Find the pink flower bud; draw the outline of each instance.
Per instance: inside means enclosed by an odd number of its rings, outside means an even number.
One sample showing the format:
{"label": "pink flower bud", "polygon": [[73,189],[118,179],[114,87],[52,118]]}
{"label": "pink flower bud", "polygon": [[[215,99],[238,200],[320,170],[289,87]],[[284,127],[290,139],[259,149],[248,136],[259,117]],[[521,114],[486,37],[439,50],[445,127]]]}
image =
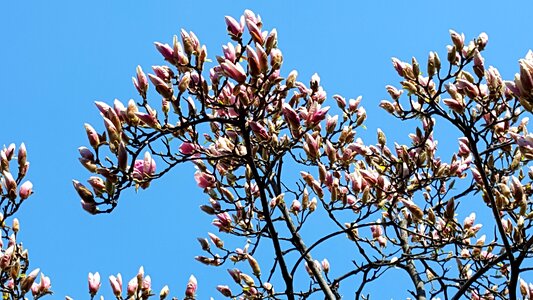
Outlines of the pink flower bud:
{"label": "pink flower bud", "polygon": [[246,47],[247,55],[247,59],[251,74],[255,76],[256,76],[261,73],[261,68],[258,55],[256,51],[250,46],[249,45]]}
{"label": "pink flower bud", "polygon": [[479,88],[469,81],[465,79],[458,79],[456,84],[455,84],[458,90],[463,91],[468,97],[473,98],[477,97],[479,94]]}
{"label": "pink flower bud", "polygon": [[235,282],[235,283],[239,284],[240,282],[240,277],[241,271],[237,269],[227,269],[228,272],[232,278]]}
{"label": "pink flower bud", "polygon": [[[132,176],[136,179],[139,180],[150,180],[152,175],[154,175],[156,170],[156,165],[149,152],[145,152],[145,154],[143,160],[136,160],[134,164],[134,168]],[[147,185],[141,187],[143,187],[144,188],[148,186]]]}
{"label": "pink flower bud", "polygon": [[464,228],[467,229],[471,228],[474,224],[475,218],[476,218],[476,214],[475,213],[471,213],[467,218],[466,217],[463,223]]}
{"label": "pink flower bud", "polygon": [[405,73],[405,63],[400,61],[400,60],[394,57],[392,59],[393,66],[397,72],[399,76],[404,77]]}
{"label": "pink flower bud", "polygon": [[78,194],[82,199],[83,200],[87,202],[94,202],[94,198],[93,193],[82,184],[79,182],[75,180],[73,180],[73,184]]}
{"label": "pink flower bud", "polygon": [[283,114],[286,120],[291,126],[298,127],[300,124],[300,119],[297,113],[296,112],[289,104],[285,103],[284,102],[282,109]]}
{"label": "pink flower bud", "polygon": [[232,292],[228,285],[218,285],[216,288],[222,295],[226,297],[230,297],[232,296]]}
{"label": "pink flower bud", "polygon": [[327,274],[328,273],[330,269],[330,265],[328,260],[327,259],[323,259],[321,263],[323,271]]}
{"label": "pink flower bud", "polygon": [[219,237],[212,233],[208,232],[208,234],[211,240],[215,246],[219,248],[223,248],[224,247],[224,243]]}
{"label": "pink flower bud", "polygon": [[127,288],[127,293],[128,297],[131,297],[136,294],[138,286],[138,281],[137,277],[133,277],[128,283]]}
{"label": "pink flower bud", "polygon": [[308,113],[306,125],[309,127],[317,124],[321,121],[325,119],[326,114],[329,110],[330,109],[329,105],[328,107],[321,108],[321,105],[315,102],[311,105],[309,110]]}
{"label": "pink flower bud", "polygon": [[[264,48],[260,44],[256,44],[255,50],[257,54],[259,66],[259,71],[260,69],[261,73],[265,73],[268,69],[268,56]],[[289,74],[289,78],[291,75],[292,74]]]}
{"label": "pink flower bud", "polygon": [[33,193],[32,188],[33,188],[33,184],[29,181],[25,181],[20,187],[19,192],[19,196],[21,200],[25,200],[26,199]]}
{"label": "pink flower bud", "polygon": [[8,194],[10,198],[15,198],[16,196],[17,183],[16,182],[12,175],[9,171],[4,171],[3,173],[4,179],[3,177],[3,182],[6,188]]}
{"label": "pink flower bud", "polygon": [[250,19],[246,18],[245,21],[247,27],[249,32],[253,39],[255,43],[263,44],[264,42],[264,40],[260,29],[257,25],[257,23]]}
{"label": "pink flower bud", "polygon": [[278,48],[275,48],[271,50],[270,55],[270,64],[273,70],[277,70],[280,69],[283,62],[283,56],[281,52]]}
{"label": "pink flower bud", "polygon": [[94,201],[86,201],[82,199],[81,201],[82,209],[83,209],[89,213],[94,215],[94,214],[98,213],[99,210]]}
{"label": "pink flower bud", "polygon": [[338,121],[338,115],[331,117],[328,115],[326,119],[326,132],[331,133],[333,133],[337,125]]}
{"label": "pink flower bud", "polygon": [[155,44],[156,48],[168,62],[173,63],[174,61],[174,49],[167,44],[163,44],[158,42],[153,43]]}
{"label": "pink flower bud", "polygon": [[34,282],[31,287],[31,292],[34,297],[38,295],[39,294],[40,286],[39,284]]}
{"label": "pink flower bud", "polygon": [[296,215],[301,211],[301,203],[296,198],[292,203],[290,209],[291,212]]}
{"label": "pink flower bud", "polygon": [[171,81],[170,80],[173,74],[169,67],[167,66],[152,66],[152,70],[154,71],[155,75],[165,82],[167,83]]}
{"label": "pink flower bud", "polygon": [[318,204],[318,200],[317,202],[316,198],[313,198],[309,203],[309,210],[310,212],[314,212],[315,211]]}
{"label": "pink flower bud", "polygon": [[488,42],[488,35],[484,32],[481,32],[476,40],[476,43],[478,47],[479,51],[483,51],[486,46]]}
{"label": "pink flower bud", "polygon": [[162,96],[169,99],[173,96],[173,91],[171,86],[158,76],[152,74],[148,74],[148,76],[155,87],[157,92]]}
{"label": "pink flower bud", "polygon": [[116,277],[113,275],[109,276],[109,279],[110,283],[113,293],[116,297],[119,297],[122,293],[122,278],[120,272]]}
{"label": "pink flower bud", "polygon": [[155,173],[156,167],[155,162],[151,157],[150,153],[149,152],[145,152],[145,153],[143,161],[143,173],[148,175],[152,175]]}
{"label": "pink flower bud", "polygon": [[80,154],[81,157],[88,160],[93,161],[94,161],[94,154],[86,147],[79,147],[78,150]]}
{"label": "pink flower bud", "polygon": [[197,281],[193,274],[191,275],[188,282],[185,293],[186,297],[195,297],[197,288]]}
{"label": "pink flower bud", "polygon": [[443,103],[449,107],[450,109],[459,114],[462,114],[464,111],[466,107],[466,104],[462,101],[454,99],[446,98],[448,99],[443,99]]}
{"label": "pink flower bud", "polygon": [[21,143],[21,144],[18,150],[18,161],[19,167],[22,166],[23,166],[26,164],[27,152],[26,147],[24,143]]}
{"label": "pink flower bud", "polygon": [[259,21],[261,20],[259,16],[256,16],[254,12],[248,9],[247,8],[244,12],[244,17],[246,20],[250,20],[252,22],[256,24],[261,22]]}
{"label": "pink flower bud", "polygon": [[194,177],[199,187],[204,188],[209,188],[214,187],[216,182],[216,178],[212,175],[208,173],[200,171],[196,171]]}
{"label": "pink flower bud", "polygon": [[215,226],[219,228],[219,231],[226,232],[230,232],[232,228],[231,222],[231,216],[226,212],[218,214],[217,215],[217,219],[214,219],[212,223]]}
{"label": "pink flower bud", "polygon": [[141,67],[142,66],[137,66],[136,71],[136,78],[132,78],[133,83],[138,92],[141,96],[141,97],[146,98],[146,94],[148,89],[148,81],[146,76]]}
{"label": "pink flower bud", "polygon": [[223,45],[222,47],[223,49],[224,57],[228,60],[234,63],[236,61],[237,53],[236,55],[236,50],[233,44],[231,43],[226,44],[228,45]]}
{"label": "pink flower bud", "polygon": [[184,47],[185,53],[188,55],[195,55],[199,54],[200,50],[200,43],[198,39],[194,33],[192,32],[186,33],[188,32],[183,29],[182,28],[180,33]]}
{"label": "pink flower bud", "polygon": [[227,27],[228,33],[229,31],[230,36],[237,38],[239,38],[242,34],[244,30],[244,18],[241,18],[241,22],[240,23],[232,17],[230,16],[225,16],[225,20]]}
{"label": "pink flower bud", "polygon": [[182,154],[186,155],[190,155],[194,153],[195,153],[197,147],[196,144],[191,143],[187,142],[185,142],[179,147],[179,150]]}
{"label": "pink flower bud", "polygon": [[50,278],[41,273],[41,276],[39,286],[39,292],[40,294],[44,294],[50,291],[51,287],[51,282]]}
{"label": "pink flower bud", "polygon": [[150,292],[151,290],[151,277],[148,275],[144,277],[142,281],[142,285],[141,289],[145,292]]}
{"label": "pink flower bud", "polygon": [[238,82],[238,83],[242,83],[245,82],[247,76],[246,73],[242,67],[237,61],[234,65],[234,63],[226,59],[223,63],[220,64],[225,75]]}
{"label": "pink flower bud", "polygon": [[464,41],[465,39],[464,34],[459,34],[453,30],[450,30],[450,35],[453,43],[458,50],[461,50],[464,46]]}
{"label": "pink flower bud", "polygon": [[185,92],[188,88],[191,80],[191,74],[190,72],[186,72],[185,75],[184,73],[178,84],[178,89],[180,93],[181,93]]}
{"label": "pink flower bud", "polygon": [[256,136],[260,138],[260,139],[264,141],[268,141],[270,139],[270,135],[267,131],[265,127],[259,123],[254,121],[250,121],[249,123],[250,127]]}
{"label": "pink flower bud", "polygon": [[15,147],[16,147],[14,143],[12,143],[6,148],[4,149],[6,158],[8,161],[12,159],[15,151]]}
{"label": "pink flower bud", "polygon": [[89,124],[87,123],[84,124],[89,141],[90,145],[94,148],[96,148],[99,146],[100,142],[99,136],[95,129]]}
{"label": "pink flower bud", "polygon": [[20,284],[21,289],[23,293],[24,293],[28,292],[31,288],[36,278],[40,271],[40,269],[39,268],[34,270],[25,277],[22,280]]}
{"label": "pink flower bud", "polygon": [[96,295],[101,285],[100,276],[98,272],[94,273],[96,274],[90,273],[88,275],[88,280],[89,292],[91,296],[92,296]]}

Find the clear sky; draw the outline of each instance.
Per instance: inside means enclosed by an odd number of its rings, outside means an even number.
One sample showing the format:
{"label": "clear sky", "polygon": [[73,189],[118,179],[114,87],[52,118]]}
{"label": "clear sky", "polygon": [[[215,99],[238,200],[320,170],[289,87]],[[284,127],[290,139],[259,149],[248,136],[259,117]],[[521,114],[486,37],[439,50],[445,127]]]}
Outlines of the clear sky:
{"label": "clear sky", "polygon": [[[377,108],[379,101],[387,97],[384,85],[397,84],[398,78],[389,61],[394,56],[407,61],[414,55],[424,62],[429,51],[436,50],[445,58],[445,47],[449,42],[448,29],[464,32],[468,41],[484,31],[490,36],[485,65],[495,65],[507,80],[518,70],[518,61],[533,45],[531,30],[532,1],[318,1],[172,1],[168,0],[146,1],[63,1],[4,1],[0,5],[0,145],[25,142],[31,164],[29,178],[34,184],[35,193],[19,214],[22,233],[19,238],[30,251],[31,263],[51,277],[56,300],[68,295],[78,299],[87,299],[87,273],[99,271],[104,279],[103,290],[111,295],[107,280],[109,275],[121,272],[126,283],[142,264],[152,279],[155,292],[168,283],[173,294],[182,297],[187,279],[192,272],[199,280],[199,299],[221,298],[214,288],[217,283],[230,282],[224,268],[212,269],[195,262],[193,257],[202,253],[195,238],[214,230],[210,224],[211,218],[200,212],[198,206],[204,203],[205,197],[195,185],[192,166],[182,166],[144,191],[124,193],[118,208],[110,215],[90,216],[81,209],[70,179],[86,180],[89,174],[78,162],[78,147],[87,144],[83,123],[87,122],[102,130],[102,122],[93,102],[99,100],[111,103],[116,97],[124,102],[138,96],[130,81],[138,64],[146,70],[164,62],[153,46],[154,40],[169,44],[182,27],[193,31],[207,47],[210,59],[221,53],[221,45],[228,42],[224,20],[225,15],[240,16],[246,7],[261,15],[266,28],[277,28],[280,48],[284,55],[284,73],[298,68],[302,82],[318,71],[329,96],[338,93],[350,97],[361,95],[369,116],[367,126],[371,137],[379,126],[392,137],[405,138],[396,121]],[[394,287],[401,287],[403,281],[398,281],[386,289],[375,287],[375,299],[403,298],[407,295],[396,293]],[[440,133],[439,137],[444,140],[448,133]]]}

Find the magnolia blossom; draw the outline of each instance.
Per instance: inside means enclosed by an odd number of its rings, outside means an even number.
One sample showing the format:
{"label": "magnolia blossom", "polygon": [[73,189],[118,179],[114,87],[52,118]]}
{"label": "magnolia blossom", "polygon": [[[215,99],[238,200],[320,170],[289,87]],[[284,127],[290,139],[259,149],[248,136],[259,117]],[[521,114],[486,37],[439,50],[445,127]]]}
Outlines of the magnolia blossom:
{"label": "magnolia blossom", "polygon": [[132,174],[133,178],[139,181],[145,181],[141,183],[141,188],[145,188],[149,186],[149,181],[155,173],[156,169],[156,164],[154,160],[151,156],[149,152],[145,152],[144,159],[135,161],[134,166],[133,172]]}
{"label": "magnolia blossom", "polygon": [[212,175],[208,173],[200,171],[196,171],[194,177],[199,187],[203,188],[207,188],[214,187],[214,186],[216,182],[216,178]]}
{"label": "magnolia blossom", "polygon": [[40,282],[38,283],[33,282],[31,289],[32,294],[35,298],[35,296],[44,294],[50,292],[51,284],[50,278],[41,273]]}
{"label": "magnolia blossom", "polygon": [[127,288],[127,293],[128,297],[130,297],[134,295],[137,291],[138,285],[138,281],[137,277],[133,277],[128,283]]}
{"label": "magnolia blossom", "polygon": [[100,275],[97,271],[95,274],[91,273],[88,274],[88,280],[89,292],[92,296],[96,295],[101,285],[100,276]]}
{"label": "magnolia blossom", "polygon": [[29,273],[26,277],[23,278],[20,284],[21,288],[21,289],[24,293],[29,291],[33,285],[34,282],[36,278],[40,271],[40,269],[38,268]]}
{"label": "magnolia blossom", "polygon": [[119,296],[122,294],[122,278],[120,272],[116,277],[113,275],[109,276],[109,279],[112,290],[114,295],[118,297]]}
{"label": "magnolia blossom", "polygon": [[185,295],[188,297],[194,297],[196,293],[197,287],[197,281],[194,275],[191,275],[187,284]]}
{"label": "magnolia blossom", "polygon": [[20,187],[19,192],[19,196],[21,200],[25,200],[26,199],[33,193],[32,188],[33,190],[33,184],[29,181],[25,181]]}
{"label": "magnolia blossom", "polygon": [[217,218],[212,221],[212,224],[219,228],[219,231],[226,232],[230,232],[231,230],[232,225],[231,216],[226,212],[218,214],[217,213]]}

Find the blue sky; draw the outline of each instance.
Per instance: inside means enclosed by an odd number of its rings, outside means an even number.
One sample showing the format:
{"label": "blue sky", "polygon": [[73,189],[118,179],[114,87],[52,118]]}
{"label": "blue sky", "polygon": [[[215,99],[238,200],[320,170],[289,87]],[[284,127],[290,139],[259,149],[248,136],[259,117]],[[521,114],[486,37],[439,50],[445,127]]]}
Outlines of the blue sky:
{"label": "blue sky", "polygon": [[[206,199],[195,186],[192,166],[182,166],[143,192],[126,192],[114,214],[94,217],[82,211],[70,179],[85,180],[89,175],[78,162],[78,147],[87,143],[83,125],[87,121],[102,130],[102,122],[93,102],[99,100],[111,103],[116,97],[124,102],[138,96],[130,81],[138,64],[146,70],[164,62],[153,46],[154,40],[169,44],[182,27],[193,31],[207,47],[210,59],[221,52],[221,45],[228,42],[224,21],[224,15],[240,16],[246,7],[261,15],[266,28],[277,28],[280,48],[284,55],[284,72],[298,68],[302,82],[318,71],[329,96],[337,93],[350,97],[363,96],[363,103],[368,113],[368,136],[374,136],[376,128],[383,128],[390,138],[407,139],[396,121],[377,108],[379,101],[387,97],[384,85],[398,83],[397,75],[391,66],[390,58],[394,56],[404,60],[416,55],[422,63],[430,50],[437,50],[445,58],[445,47],[449,42],[448,29],[464,32],[468,40],[485,31],[490,36],[485,65],[495,65],[507,80],[518,70],[518,61],[533,45],[530,13],[533,6],[530,1],[485,1],[477,3],[466,1],[431,2],[427,1],[247,1],[113,1],[95,0],[91,1],[6,1],[0,5],[0,30],[3,42],[0,48],[0,144],[26,142],[31,164],[29,178],[34,184],[35,193],[19,214],[22,231],[20,238],[30,251],[32,265],[51,277],[56,300],[68,294],[78,300],[87,297],[86,273],[99,271],[105,279],[104,291],[109,291],[107,277],[120,271],[127,282],[142,264],[151,277],[156,291],[168,283],[173,295],[182,296],[187,279],[192,272],[198,276],[201,299],[220,298],[213,287],[221,281],[229,283],[225,268],[217,269],[218,273],[195,262],[192,257],[201,253],[195,238],[213,230],[210,217],[201,213],[198,208]],[[375,287],[376,299],[398,298],[393,283],[388,290]],[[448,133],[440,133],[437,137],[446,138]]]}

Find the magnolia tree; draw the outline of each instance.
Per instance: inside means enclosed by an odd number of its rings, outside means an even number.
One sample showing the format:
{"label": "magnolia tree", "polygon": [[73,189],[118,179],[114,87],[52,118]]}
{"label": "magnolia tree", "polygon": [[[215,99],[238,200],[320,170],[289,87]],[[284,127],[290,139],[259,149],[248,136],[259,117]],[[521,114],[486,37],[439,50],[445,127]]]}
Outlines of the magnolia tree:
{"label": "magnolia tree", "polygon": [[[117,207],[123,189],[145,189],[176,166],[189,162],[196,165],[195,180],[206,196],[200,211],[213,216],[213,231],[198,239],[202,253],[195,259],[208,266],[228,268],[228,281],[211,284],[223,297],[239,299],[338,299],[342,296],[368,299],[372,283],[380,284],[385,272],[403,272],[410,282],[401,292],[416,299],[519,299],[533,298],[533,285],[520,278],[531,270],[533,252],[531,184],[533,168],[528,165],[533,156],[533,135],[528,133],[528,115],[533,109],[533,53],[519,61],[519,72],[512,81],[504,81],[495,67],[487,67],[481,54],[489,41],[484,32],[471,42],[452,30],[445,61],[432,51],[423,69],[414,57],[410,64],[393,58],[394,67],[402,79],[400,88],[387,86],[391,99],[382,101],[380,106],[399,121],[413,120],[418,123],[407,145],[387,142],[385,133],[377,128],[377,143],[366,143],[355,134],[367,117],[360,100],[333,95],[335,107],[331,109],[317,74],[311,77],[309,86],[299,81],[297,71],[282,71],[283,56],[278,47],[276,30],[264,31],[262,19],[249,10],[238,20],[226,16],[227,30],[231,41],[222,47],[222,54],[212,61],[194,33],[184,31],[169,44],[154,43],[167,65],[152,67],[153,73],[146,75],[139,66],[133,83],[140,97],[125,104],[117,100],[111,105],[96,101],[106,128],[101,133],[85,124],[90,146],[79,148],[81,162],[93,175],[86,185],[73,181],[84,209],[91,214],[110,213]],[[44,274],[37,283],[38,270],[28,274],[28,254],[15,240],[19,225],[15,219],[11,228],[3,222],[3,238],[9,242],[0,261],[2,290],[9,299],[22,299],[30,289],[35,298],[50,293],[50,281]],[[31,193],[31,183],[19,185],[27,170],[25,147],[19,148],[17,180],[10,174],[9,163],[15,150],[12,145],[2,151],[2,220],[12,216]],[[120,274],[108,277],[116,299],[147,299],[158,294],[152,290],[150,277],[142,270],[125,285]],[[453,131],[458,137],[455,153],[438,153],[434,130]],[[353,249],[350,256],[330,257],[336,264],[315,255],[319,248],[338,245]],[[89,294],[96,298],[101,284],[100,274],[89,274]],[[197,279],[192,275],[185,289],[184,299],[196,299]],[[329,232],[319,235],[311,227],[318,225]],[[168,286],[159,293],[160,300],[170,295]],[[472,207],[485,214],[477,219]]]}

